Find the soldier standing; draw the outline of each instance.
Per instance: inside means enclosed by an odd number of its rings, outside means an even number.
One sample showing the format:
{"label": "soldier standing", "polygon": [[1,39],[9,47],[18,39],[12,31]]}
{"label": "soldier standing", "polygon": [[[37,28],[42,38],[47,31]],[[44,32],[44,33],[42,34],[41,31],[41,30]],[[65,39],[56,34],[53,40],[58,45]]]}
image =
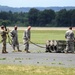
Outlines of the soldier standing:
{"label": "soldier standing", "polygon": [[65,34],[66,42],[66,48],[65,53],[67,53],[70,49],[73,54],[74,52],[74,32],[72,31],[72,27],[69,27],[69,28],[68,32],[67,30]]}
{"label": "soldier standing", "polygon": [[19,51],[19,46],[18,37],[17,26],[15,26],[13,30],[10,32],[10,36],[12,37],[12,46],[14,51],[16,46],[17,48],[17,49],[20,53],[21,51],[20,49]]}
{"label": "soldier standing", "polygon": [[31,26],[28,26],[28,27],[25,31],[23,35],[23,41],[25,46],[25,50],[27,53],[31,53],[27,50],[29,50],[29,45],[30,35],[31,37],[30,32]]}
{"label": "soldier standing", "polygon": [[8,53],[6,50],[6,43],[7,35],[9,31],[5,29],[4,25],[2,25],[1,28],[1,36],[2,40],[1,41],[3,44],[2,49],[2,53]]}

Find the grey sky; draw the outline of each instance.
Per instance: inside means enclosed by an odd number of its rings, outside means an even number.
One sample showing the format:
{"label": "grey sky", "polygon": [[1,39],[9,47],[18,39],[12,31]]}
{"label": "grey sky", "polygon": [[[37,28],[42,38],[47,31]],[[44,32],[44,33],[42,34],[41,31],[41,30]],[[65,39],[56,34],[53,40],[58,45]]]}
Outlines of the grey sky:
{"label": "grey sky", "polygon": [[0,5],[4,6],[17,7],[44,7],[57,6],[63,6],[61,7],[66,6],[75,6],[75,0],[0,0]]}

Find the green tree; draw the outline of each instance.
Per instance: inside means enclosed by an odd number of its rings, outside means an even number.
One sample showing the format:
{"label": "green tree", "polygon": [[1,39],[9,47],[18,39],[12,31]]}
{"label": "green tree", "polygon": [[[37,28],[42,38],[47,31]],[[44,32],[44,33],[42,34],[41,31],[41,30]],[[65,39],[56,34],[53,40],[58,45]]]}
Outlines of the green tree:
{"label": "green tree", "polygon": [[53,10],[49,9],[49,10],[40,11],[38,18],[39,27],[40,26],[48,26],[46,25],[51,24],[53,19],[55,19],[55,12]]}
{"label": "green tree", "polygon": [[70,10],[71,12],[71,26],[75,26],[75,8],[74,10]]}
{"label": "green tree", "polygon": [[34,8],[31,8],[28,14],[28,20],[30,25],[33,26],[37,26],[37,21],[39,10]]}
{"label": "green tree", "polygon": [[65,9],[63,9],[59,11],[56,16],[56,22],[57,26],[62,27],[67,27],[71,25],[71,13]]}
{"label": "green tree", "polygon": [[0,13],[0,19],[7,20],[9,15],[8,16],[8,12],[2,11]]}

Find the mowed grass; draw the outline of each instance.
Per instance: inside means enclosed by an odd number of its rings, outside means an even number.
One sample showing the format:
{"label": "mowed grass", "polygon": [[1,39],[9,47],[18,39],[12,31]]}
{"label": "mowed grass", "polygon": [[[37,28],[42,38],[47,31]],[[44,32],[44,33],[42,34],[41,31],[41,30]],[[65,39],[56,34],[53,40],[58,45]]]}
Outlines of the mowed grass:
{"label": "mowed grass", "polygon": [[[75,75],[75,68],[71,68],[67,67],[69,68],[65,67],[57,67],[43,66],[28,65],[11,65],[5,64],[7,65],[2,64],[4,65],[0,64],[0,75]],[[64,38],[65,34],[66,31],[65,30],[31,30],[31,41],[35,43],[44,44],[45,44],[47,40],[65,40],[65,36]],[[19,30],[18,32],[19,42],[22,43],[23,43],[23,35],[24,31],[23,30]],[[1,59],[1,60],[5,60],[3,59],[5,58]]]}
{"label": "mowed grass", "polygon": [[[45,44],[47,40],[65,40],[65,32],[67,31],[63,30],[31,30],[31,41],[38,44]],[[18,38],[20,43],[23,43],[23,36],[24,30],[18,30]],[[0,38],[1,40],[1,35]],[[8,40],[7,41],[8,43]]]}
{"label": "mowed grass", "polygon": [[[63,30],[31,30],[31,41],[35,43],[42,44],[46,43],[47,40],[65,40],[65,32],[67,31]],[[20,31],[22,30],[18,31],[19,38],[19,42],[22,43],[23,41],[23,35],[24,31]]]}
{"label": "mowed grass", "polygon": [[43,66],[39,66],[25,65],[0,65],[0,75],[75,75],[75,68],[69,68],[59,67],[55,67]]}

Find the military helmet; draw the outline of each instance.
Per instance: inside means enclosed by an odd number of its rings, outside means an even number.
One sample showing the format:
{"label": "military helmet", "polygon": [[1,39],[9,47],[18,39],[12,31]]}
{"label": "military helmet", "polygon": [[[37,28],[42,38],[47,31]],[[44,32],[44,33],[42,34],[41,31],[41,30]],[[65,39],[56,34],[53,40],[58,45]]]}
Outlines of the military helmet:
{"label": "military helmet", "polygon": [[28,30],[32,29],[31,28],[31,26],[28,26]]}

